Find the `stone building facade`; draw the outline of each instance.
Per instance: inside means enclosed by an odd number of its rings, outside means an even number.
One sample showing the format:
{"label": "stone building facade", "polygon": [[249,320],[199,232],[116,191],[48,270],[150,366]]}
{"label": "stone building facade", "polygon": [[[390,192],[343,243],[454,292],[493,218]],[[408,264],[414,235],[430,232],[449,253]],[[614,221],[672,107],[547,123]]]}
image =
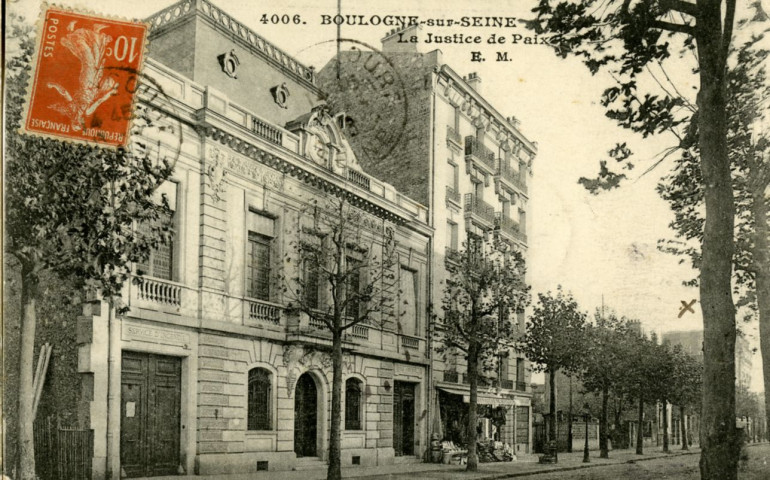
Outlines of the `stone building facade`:
{"label": "stone building facade", "polygon": [[[399,38],[421,37],[420,26],[412,26],[400,31],[391,31],[383,38],[381,52],[357,43],[342,51],[319,71],[319,83],[328,95],[328,102],[357,133],[349,140],[365,170],[393,183],[397,188],[429,208],[429,224],[434,230],[434,254],[431,259],[431,296],[436,314],[440,315],[446,269],[446,252],[463,248],[466,242],[484,244],[497,241],[526,255],[530,176],[537,145],[521,134],[516,118],[503,116],[482,96],[481,79],[477,74],[460,75],[443,61],[441,50],[422,51],[423,44],[399,42]],[[516,447],[516,452],[529,452],[532,441],[530,367],[522,352],[513,351],[498,360],[497,372],[482,389],[479,403],[491,407],[506,407],[506,423],[496,437]],[[449,439],[458,430],[446,416],[462,415],[468,398],[468,384],[463,374],[465,359],[457,355],[446,358],[434,353],[431,364],[432,433]],[[482,436],[494,436],[489,420],[482,424]],[[524,315],[519,315],[511,319],[523,333]]]}
{"label": "stone building facade", "polygon": [[[322,466],[328,455],[332,371],[329,359],[330,337],[322,325],[288,307],[293,301],[281,281],[308,275],[292,246],[313,230],[314,213],[329,198],[343,199],[363,218],[360,242],[376,250],[388,240],[395,245],[393,275],[400,284],[381,291],[394,304],[411,304],[402,315],[383,309],[367,323],[356,325],[344,339],[342,466],[420,461],[426,448],[429,362],[427,313],[432,229],[428,226],[427,208],[363,171],[346,139],[345,124],[324,108],[315,73],[206,0],[183,0],[147,19],[151,25],[149,56],[143,71],[142,106],[158,111],[157,128],[143,132],[145,142],[157,155],[175,160],[173,178],[159,189],[173,210],[174,242],[154,250],[148,264],[136,266],[138,280],[125,288],[123,301],[129,312],[120,315],[100,301],[89,303],[78,321],[78,371],[83,384],[80,416],[94,435],[94,479],[181,474],[216,474]],[[324,288],[319,285],[319,309],[323,308]]]}

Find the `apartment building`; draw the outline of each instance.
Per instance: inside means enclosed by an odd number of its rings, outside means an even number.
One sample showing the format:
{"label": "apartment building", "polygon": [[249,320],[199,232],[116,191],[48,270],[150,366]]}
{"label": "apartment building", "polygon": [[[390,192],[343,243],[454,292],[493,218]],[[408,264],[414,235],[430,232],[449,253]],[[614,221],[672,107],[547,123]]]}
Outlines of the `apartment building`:
{"label": "apartment building", "polygon": [[[443,61],[441,50],[423,51],[424,44],[399,42],[399,38],[421,37],[420,26],[412,26],[400,31],[392,30],[383,38],[381,52],[357,44],[340,53],[318,72],[319,83],[326,93],[332,110],[344,115],[346,125],[354,125],[356,135],[350,137],[350,143],[365,170],[392,183],[398,189],[429,208],[429,224],[434,230],[430,285],[435,314],[439,315],[446,269],[446,252],[484,245],[497,241],[526,255],[529,202],[529,181],[537,146],[520,132],[518,120],[503,115],[484,97],[481,78],[475,73],[461,75]],[[482,421],[482,435],[497,438],[515,446],[517,452],[529,452],[532,439],[530,368],[522,352],[512,351],[499,359],[497,372],[481,389],[479,403],[494,409],[505,408],[506,421],[502,431],[493,433],[489,418]],[[464,373],[464,358],[451,355],[445,358],[432,350],[431,375],[431,434],[458,441],[462,435],[456,420],[467,412],[468,386]],[[524,315],[515,315],[511,319],[523,333]]]}

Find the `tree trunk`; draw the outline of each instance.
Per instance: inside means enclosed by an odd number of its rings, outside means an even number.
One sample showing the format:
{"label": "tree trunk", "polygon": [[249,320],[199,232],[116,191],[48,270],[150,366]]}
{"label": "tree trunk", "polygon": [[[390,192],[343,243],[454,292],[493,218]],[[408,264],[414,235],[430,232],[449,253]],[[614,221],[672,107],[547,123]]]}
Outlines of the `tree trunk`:
{"label": "tree trunk", "polygon": [[567,418],[567,453],[572,453],[572,377],[569,377],[569,415]]}
{"label": "tree trunk", "polygon": [[470,393],[467,432],[468,445],[467,446],[467,471],[478,471],[478,457],[476,445],[477,439],[477,400],[478,378],[478,359],[479,353],[478,346],[472,341],[468,351],[468,372]]}
{"label": "tree trunk", "polygon": [[643,396],[640,395],[639,399],[638,412],[638,424],[637,433],[636,450],[636,454],[643,455],[643,432],[644,410],[644,405]]}
{"label": "tree trunk", "polygon": [[327,475],[327,480],[341,480],[341,402],[342,380],[342,332],[339,326],[340,321],[336,321],[335,328],[332,333],[332,365],[333,371],[330,432],[329,445],[329,457]]}
{"label": "tree trunk", "polygon": [[704,187],[705,214],[699,287],[704,327],[704,359],[702,419],[701,423],[702,451],[700,462],[701,480],[735,480],[737,476],[737,462],[739,450],[735,426],[735,308],[732,300],[731,281],[734,246],[734,202],[730,166],[726,143],[727,127],[726,96],[726,60],[727,46],[722,40],[723,30],[732,29],[732,25],[722,26],[722,1],[697,0],[696,39],[700,70],[700,90],[698,95],[699,125],[699,146]]}
{"label": "tree trunk", "polygon": [[[764,385],[770,386],[770,246],[767,241],[770,234],[768,223],[768,214],[765,196],[766,185],[759,185],[756,192],[752,192],[752,214],[754,225],[754,244],[753,259],[755,270],[755,283],[759,322],[760,347],[763,369]],[[764,391],[765,412],[770,416],[770,387],[766,387]],[[764,168],[770,168],[770,165],[764,165]]]}
{"label": "tree trunk", "polygon": [[663,453],[669,453],[669,447],[668,428],[669,430],[668,421],[668,407],[667,402],[665,399],[662,401],[663,417],[662,421],[663,423]]}
{"label": "tree trunk", "polygon": [[[558,447],[556,415],[556,403],[557,397],[555,377],[558,370],[552,368],[549,372],[549,385],[550,389],[549,410],[549,415],[550,419],[548,439],[549,441],[553,441]],[[554,462],[558,464],[558,448],[554,452]]]}
{"label": "tree trunk", "polygon": [[687,435],[686,421],[685,412],[685,408],[682,406],[680,406],[680,418],[681,426],[682,446],[682,450],[689,450]]}
{"label": "tree trunk", "polygon": [[22,267],[21,280],[21,300],[22,304],[19,358],[19,383],[17,400],[18,416],[18,461],[17,479],[22,480],[36,480],[35,465],[33,423],[33,402],[34,397],[33,380],[34,350],[36,323],[36,302],[38,290],[38,281],[36,276],[29,267]]}
{"label": "tree trunk", "polygon": [[599,430],[600,458],[609,458],[608,437],[608,412],[609,390],[606,385],[602,390],[602,407],[600,419]]}

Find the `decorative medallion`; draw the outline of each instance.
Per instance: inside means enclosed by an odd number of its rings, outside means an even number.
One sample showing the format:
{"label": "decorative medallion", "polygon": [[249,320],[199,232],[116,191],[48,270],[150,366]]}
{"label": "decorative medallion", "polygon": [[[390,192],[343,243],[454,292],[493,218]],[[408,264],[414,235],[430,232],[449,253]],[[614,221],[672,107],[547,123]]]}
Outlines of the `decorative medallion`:
{"label": "decorative medallion", "polygon": [[280,85],[271,88],[271,92],[273,96],[275,103],[279,106],[284,109],[288,108],[287,104],[290,93],[288,88],[285,82]]}
{"label": "decorative medallion", "polygon": [[223,72],[229,76],[233,78],[237,78],[236,72],[240,63],[239,58],[235,55],[235,51],[234,49],[229,52],[222,54],[217,57]]}

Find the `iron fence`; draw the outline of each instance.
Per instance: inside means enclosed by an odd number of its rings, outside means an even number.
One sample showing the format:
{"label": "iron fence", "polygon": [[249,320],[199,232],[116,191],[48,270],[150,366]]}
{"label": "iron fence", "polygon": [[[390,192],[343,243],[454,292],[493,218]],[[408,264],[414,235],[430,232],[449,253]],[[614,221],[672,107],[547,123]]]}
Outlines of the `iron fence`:
{"label": "iron fence", "polygon": [[51,417],[35,421],[34,428],[35,458],[37,476],[42,480],[88,480],[92,479],[93,430],[83,430],[61,427]]}

